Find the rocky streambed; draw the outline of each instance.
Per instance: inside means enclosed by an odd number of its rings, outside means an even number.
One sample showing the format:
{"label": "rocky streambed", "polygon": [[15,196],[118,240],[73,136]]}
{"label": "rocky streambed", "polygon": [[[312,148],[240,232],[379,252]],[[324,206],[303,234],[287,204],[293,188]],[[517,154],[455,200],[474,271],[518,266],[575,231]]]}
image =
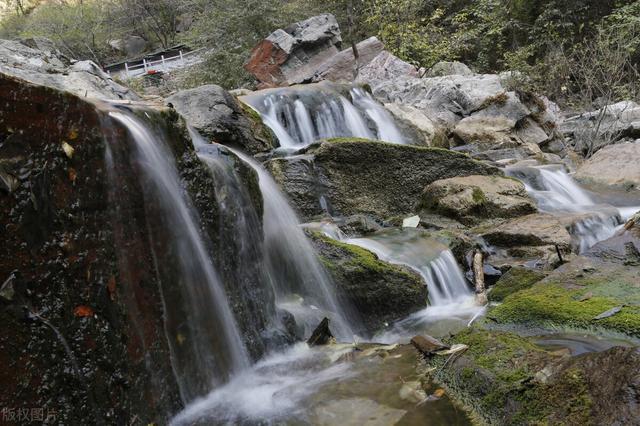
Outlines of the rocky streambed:
{"label": "rocky streambed", "polygon": [[[266,90],[232,92],[210,85],[143,102],[88,63],[71,63],[45,41],[0,42],[5,59],[0,64],[0,213],[0,312],[1,408],[43,407],[54,411],[58,422],[68,424],[266,424],[638,424],[640,402],[640,226],[636,168],[640,143],[632,140],[637,108],[627,105],[623,115],[606,117],[623,130],[618,141],[585,160],[574,149],[580,126],[590,126],[587,115],[569,118],[545,97],[510,89],[507,75],[480,75],[459,63],[442,63],[426,74],[390,54],[376,38],[363,41],[356,76],[350,49],[341,50],[339,29],[329,14],[275,32],[257,47],[247,66]],[[325,315],[338,340],[311,347],[304,342]]]}

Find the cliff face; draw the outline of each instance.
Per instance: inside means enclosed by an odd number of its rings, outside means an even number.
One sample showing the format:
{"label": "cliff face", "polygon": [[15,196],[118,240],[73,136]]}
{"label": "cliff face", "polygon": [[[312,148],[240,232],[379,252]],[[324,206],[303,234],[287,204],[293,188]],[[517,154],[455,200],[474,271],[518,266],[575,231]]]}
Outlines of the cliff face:
{"label": "cliff face", "polygon": [[[43,407],[57,413],[57,420],[66,423],[106,423],[128,421],[135,415],[147,420],[163,419],[181,405],[171,367],[163,325],[161,300],[144,231],[129,229],[129,222],[113,226],[105,163],[105,148],[101,122],[105,113],[97,106],[64,92],[32,84],[0,74],[0,174],[4,183],[0,193],[0,226],[3,232],[0,247],[0,279],[3,283],[0,311],[0,355],[2,364],[0,404],[4,407]],[[127,213],[133,217],[141,215],[139,205]],[[127,191],[133,194],[138,188],[128,186]]]}

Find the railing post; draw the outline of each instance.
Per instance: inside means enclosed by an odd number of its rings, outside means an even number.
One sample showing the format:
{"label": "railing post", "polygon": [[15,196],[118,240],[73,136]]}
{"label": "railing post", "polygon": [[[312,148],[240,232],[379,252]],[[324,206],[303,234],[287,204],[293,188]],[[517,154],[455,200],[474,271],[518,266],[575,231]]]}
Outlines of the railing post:
{"label": "railing post", "polygon": [[147,69],[147,63],[145,59],[143,57],[143,64],[144,72],[146,75]]}
{"label": "railing post", "polygon": [[127,62],[125,62],[125,66],[126,76],[128,78],[130,78],[129,68]]}
{"label": "railing post", "polygon": [[167,72],[167,68],[164,55],[161,55],[161,58],[164,71]]}
{"label": "railing post", "polygon": [[181,49],[179,52],[179,54],[182,66],[183,65],[185,64],[182,51]]}

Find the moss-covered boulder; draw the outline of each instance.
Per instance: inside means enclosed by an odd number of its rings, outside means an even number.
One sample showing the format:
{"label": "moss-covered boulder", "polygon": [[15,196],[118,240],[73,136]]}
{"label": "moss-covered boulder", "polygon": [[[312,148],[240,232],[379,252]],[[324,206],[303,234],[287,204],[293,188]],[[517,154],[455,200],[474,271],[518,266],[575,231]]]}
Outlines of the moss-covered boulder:
{"label": "moss-covered boulder", "polygon": [[368,331],[372,331],[381,328],[384,324],[404,317],[427,306],[428,291],[426,285],[419,274],[406,267],[390,264],[381,260],[373,253],[360,247],[336,241],[317,232],[308,231],[321,260],[332,276],[336,284],[339,298],[349,302],[360,312],[364,324]]}
{"label": "moss-covered boulder", "polygon": [[206,85],[195,88],[181,91],[167,98],[167,103],[172,105],[187,121],[196,130],[209,141],[240,148],[252,154],[268,151],[274,148],[274,139],[270,130],[264,126],[258,114],[249,107],[243,104],[222,88],[216,85]]}
{"label": "moss-covered boulder", "polygon": [[310,218],[328,211],[334,215],[368,214],[380,218],[411,214],[425,186],[437,180],[458,176],[479,175],[501,175],[498,169],[473,160],[466,155],[443,149],[393,144],[353,138],[327,140],[313,145],[294,157],[273,159],[265,164],[302,216]]}
{"label": "moss-covered boulder", "polygon": [[543,279],[546,275],[545,273],[538,270],[522,267],[513,267],[503,275],[501,277],[492,288],[488,296],[489,300],[495,302],[502,301],[506,296],[531,287],[535,283]]}
{"label": "moss-covered boulder", "polygon": [[[526,289],[507,296],[502,304],[494,308],[488,315],[493,321],[501,323],[515,323],[542,326],[563,327],[589,329],[602,329],[621,333],[640,338],[640,267],[627,265],[585,257],[580,257],[559,268],[541,281]],[[620,308],[619,312],[603,318],[596,317],[614,308]]]}
{"label": "moss-covered boulder", "polygon": [[534,344],[532,340],[510,333],[471,328],[452,337],[447,343],[468,345],[468,349],[456,357],[437,356],[427,360],[435,378],[448,389],[449,393],[467,406],[482,422],[497,425],[562,424],[572,425],[635,424],[640,415],[640,407],[637,403],[639,396],[640,371],[637,366],[640,359],[640,352],[635,348],[615,347],[603,352],[585,354],[573,357],[562,351],[548,351]]}
{"label": "moss-covered boulder", "polygon": [[432,183],[425,188],[421,200],[421,207],[456,219],[465,224],[472,225],[488,218],[511,218],[533,213],[537,211],[536,205],[528,195],[522,182],[507,177],[495,176],[473,176],[456,177],[440,180]]}

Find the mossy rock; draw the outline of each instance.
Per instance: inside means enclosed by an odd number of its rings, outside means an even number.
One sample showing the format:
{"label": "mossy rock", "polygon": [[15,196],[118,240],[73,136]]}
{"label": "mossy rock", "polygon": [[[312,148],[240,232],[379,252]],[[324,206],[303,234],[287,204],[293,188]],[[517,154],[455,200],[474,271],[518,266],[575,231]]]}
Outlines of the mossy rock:
{"label": "mossy rock", "polygon": [[379,259],[374,253],[357,246],[340,242],[314,231],[307,231],[323,263],[335,281],[339,298],[348,302],[357,309],[367,330],[374,331],[392,321],[402,318],[427,306],[428,293],[426,285],[419,274],[406,267],[390,264]]}
{"label": "mossy rock", "polygon": [[635,348],[616,347],[607,351],[572,357],[563,351],[557,352],[548,351],[538,346],[530,339],[511,333],[470,328],[450,338],[448,344],[460,343],[468,346],[468,350],[451,361],[445,356],[437,356],[427,361],[429,367],[434,368],[434,378],[446,387],[449,393],[473,412],[481,422],[496,425],[581,424],[590,425],[633,422],[638,416],[638,406],[622,396],[629,393],[637,396],[640,392],[634,387],[637,380],[637,364],[640,355]]}
{"label": "mossy rock", "polygon": [[[583,257],[579,257],[574,261],[560,268],[545,279],[526,289],[507,296],[502,304],[491,310],[487,317],[499,323],[513,323],[566,328],[596,329],[621,333],[638,338],[640,334],[640,268]],[[622,307],[618,313],[601,319],[593,318],[615,307]]]}
{"label": "mossy rock", "polygon": [[463,154],[440,148],[430,148],[387,143],[355,138],[336,138],[313,145],[301,152],[305,154],[283,159],[279,158],[265,163],[269,170],[277,168],[276,180],[305,219],[310,219],[327,211],[335,216],[348,216],[356,214],[365,214],[383,220],[393,217],[414,214],[415,207],[424,188],[434,181],[458,176],[477,175],[501,175],[500,170],[474,160]]}
{"label": "mossy rock", "polygon": [[522,267],[513,267],[502,276],[492,288],[488,296],[490,301],[495,302],[502,301],[506,296],[531,287],[533,285],[544,278],[546,274],[540,271]]}

